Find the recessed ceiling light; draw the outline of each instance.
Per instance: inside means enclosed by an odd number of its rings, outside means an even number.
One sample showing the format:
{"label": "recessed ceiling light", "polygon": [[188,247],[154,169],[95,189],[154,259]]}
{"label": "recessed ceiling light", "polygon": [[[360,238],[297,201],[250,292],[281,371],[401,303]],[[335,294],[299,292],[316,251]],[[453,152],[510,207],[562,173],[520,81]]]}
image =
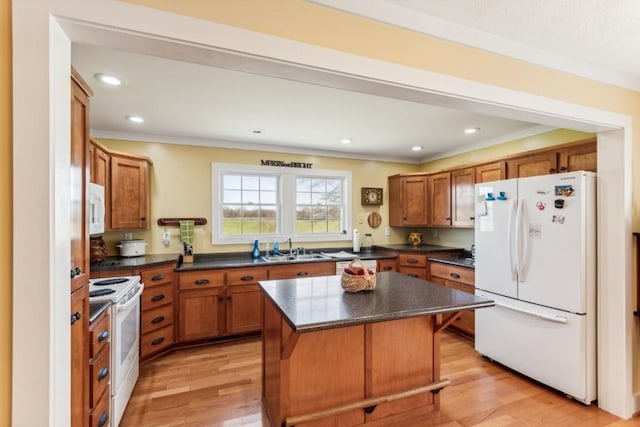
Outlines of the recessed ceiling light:
{"label": "recessed ceiling light", "polygon": [[101,82],[111,86],[118,86],[122,84],[122,80],[119,78],[113,75],[104,73],[97,73],[93,76]]}
{"label": "recessed ceiling light", "polygon": [[477,127],[473,127],[475,128],[468,128],[464,130],[464,133],[467,134],[473,134],[479,131],[481,129]]}
{"label": "recessed ceiling light", "polygon": [[140,116],[134,115],[129,115],[125,116],[125,118],[130,121],[136,123],[142,123],[144,122],[144,118]]}
{"label": "recessed ceiling light", "polygon": [[266,130],[257,128],[255,129],[251,129],[250,132],[257,135],[265,133],[265,131]]}
{"label": "recessed ceiling light", "polygon": [[348,138],[345,138],[341,140],[341,143],[344,144],[351,144],[353,142],[352,139]]}
{"label": "recessed ceiling light", "polygon": [[412,149],[414,151],[420,151],[424,149],[424,147],[420,146],[413,146]]}

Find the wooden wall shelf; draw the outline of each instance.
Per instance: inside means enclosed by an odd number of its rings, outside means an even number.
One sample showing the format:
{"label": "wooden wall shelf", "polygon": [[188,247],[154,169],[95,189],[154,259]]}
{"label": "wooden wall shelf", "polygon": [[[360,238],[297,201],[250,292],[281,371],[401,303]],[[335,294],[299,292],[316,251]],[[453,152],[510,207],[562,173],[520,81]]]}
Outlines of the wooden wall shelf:
{"label": "wooden wall shelf", "polygon": [[189,220],[193,220],[195,225],[207,225],[207,218],[159,218],[156,223],[160,226],[180,226],[180,221]]}

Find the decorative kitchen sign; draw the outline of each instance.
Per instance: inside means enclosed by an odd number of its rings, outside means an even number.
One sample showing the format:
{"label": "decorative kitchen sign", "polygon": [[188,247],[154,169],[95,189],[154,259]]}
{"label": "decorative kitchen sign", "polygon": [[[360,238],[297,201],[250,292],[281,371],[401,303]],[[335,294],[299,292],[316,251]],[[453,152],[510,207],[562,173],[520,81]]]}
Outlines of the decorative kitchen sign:
{"label": "decorative kitchen sign", "polygon": [[290,162],[279,160],[261,160],[261,166],[271,166],[282,167],[297,168],[312,169],[312,163],[296,162]]}
{"label": "decorative kitchen sign", "polygon": [[562,196],[566,197],[575,195],[574,194],[574,189],[572,185],[556,185],[555,188],[555,195],[558,196]]}
{"label": "decorative kitchen sign", "polygon": [[529,229],[529,238],[532,239],[540,239],[541,237],[542,229],[541,224],[530,224]]}
{"label": "decorative kitchen sign", "polygon": [[361,205],[383,205],[383,188],[362,188],[361,201]]}

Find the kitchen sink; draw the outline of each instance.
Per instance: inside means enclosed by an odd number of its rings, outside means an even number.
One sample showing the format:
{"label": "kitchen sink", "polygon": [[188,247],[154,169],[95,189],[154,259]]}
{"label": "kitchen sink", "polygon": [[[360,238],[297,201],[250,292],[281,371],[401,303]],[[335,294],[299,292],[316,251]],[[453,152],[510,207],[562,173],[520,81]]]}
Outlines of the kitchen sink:
{"label": "kitchen sink", "polygon": [[319,259],[330,259],[330,257],[320,254],[315,253],[311,254],[306,254],[294,255],[296,254],[288,255],[283,255],[263,256],[261,257],[263,261],[270,262],[295,261],[299,261]]}

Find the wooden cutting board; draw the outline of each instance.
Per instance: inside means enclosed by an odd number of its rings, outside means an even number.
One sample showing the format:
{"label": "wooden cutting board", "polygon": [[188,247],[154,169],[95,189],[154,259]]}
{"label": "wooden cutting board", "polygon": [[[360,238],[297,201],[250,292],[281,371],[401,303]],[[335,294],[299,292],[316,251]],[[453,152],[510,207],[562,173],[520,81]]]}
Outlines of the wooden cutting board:
{"label": "wooden cutting board", "polygon": [[368,219],[368,223],[370,227],[375,228],[379,227],[381,223],[381,216],[378,212],[373,212],[369,214]]}

